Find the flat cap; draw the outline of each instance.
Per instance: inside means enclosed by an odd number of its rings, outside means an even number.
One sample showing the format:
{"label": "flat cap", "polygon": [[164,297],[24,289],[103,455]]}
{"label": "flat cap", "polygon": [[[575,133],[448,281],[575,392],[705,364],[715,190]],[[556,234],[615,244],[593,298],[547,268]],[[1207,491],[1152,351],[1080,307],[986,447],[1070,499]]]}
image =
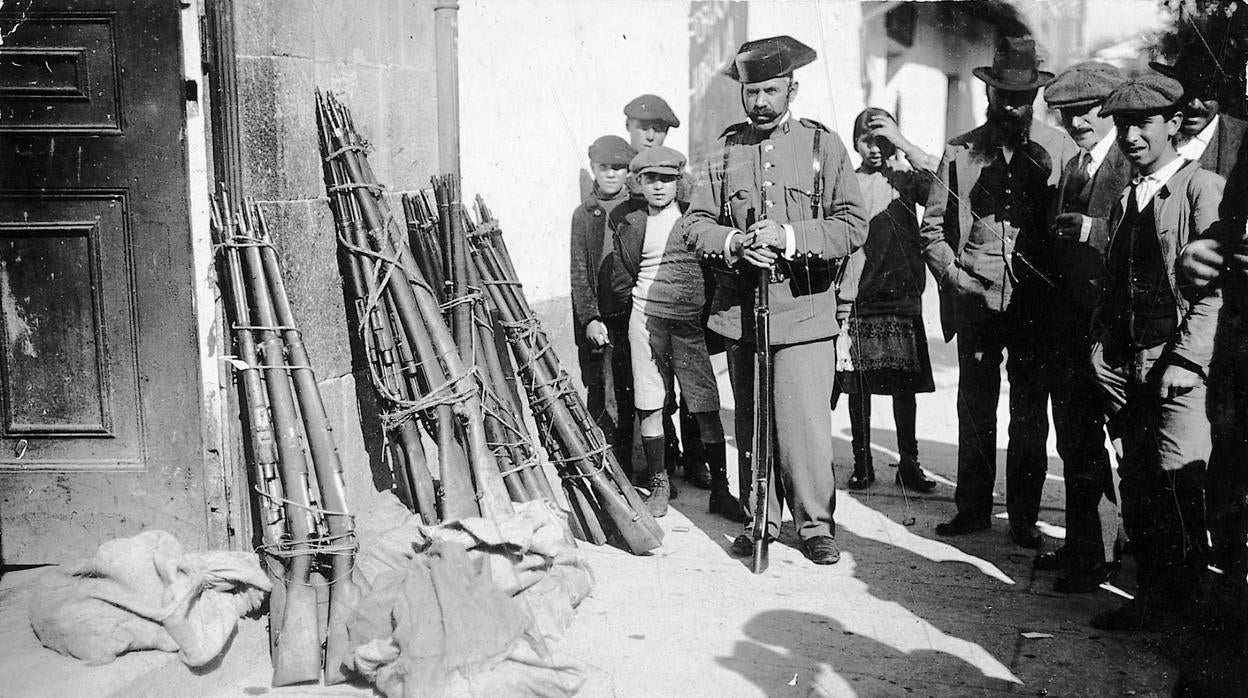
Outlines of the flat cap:
{"label": "flat cap", "polygon": [[588,149],[588,155],[591,162],[609,165],[622,165],[627,166],[637,153],[627,141],[617,135],[604,135],[595,140]]}
{"label": "flat cap", "polygon": [[1113,90],[1123,83],[1125,79],[1116,67],[1105,63],[1094,61],[1087,61],[1073,65],[1061,73],[1045,88],[1044,99],[1049,106],[1056,109],[1067,108],[1090,107],[1103,102]]}
{"label": "flat cap", "polygon": [[1159,112],[1178,105],[1184,93],[1182,84],[1175,79],[1158,74],[1148,74],[1123,82],[1107,97],[1100,110],[1101,116],[1111,116],[1117,114],[1132,112],[1138,113]]}
{"label": "flat cap", "polygon": [[686,157],[678,151],[664,146],[656,146],[642,151],[633,158],[630,164],[630,172],[640,175],[649,172],[654,172],[675,175],[680,175],[686,163]]}
{"label": "flat cap", "polygon": [[625,117],[641,120],[660,121],[673,128],[680,126],[680,121],[666,101],[657,95],[649,94],[644,94],[635,98],[626,104],[624,108]]}

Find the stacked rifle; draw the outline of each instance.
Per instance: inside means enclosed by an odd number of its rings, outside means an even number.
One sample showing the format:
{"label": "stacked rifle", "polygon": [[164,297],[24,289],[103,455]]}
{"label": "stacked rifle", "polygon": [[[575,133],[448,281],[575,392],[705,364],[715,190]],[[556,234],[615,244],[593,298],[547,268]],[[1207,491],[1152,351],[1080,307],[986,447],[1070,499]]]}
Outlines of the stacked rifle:
{"label": "stacked rifle", "polygon": [[[284,288],[279,262],[260,209],[253,204],[236,210],[224,190],[212,203],[212,228],[218,252],[218,271],[236,351],[233,361],[240,386],[240,409],[246,423],[249,472],[263,543],[260,550],[265,568],[274,584],[270,600],[270,634],[275,686],[318,681],[323,670],[326,684],[344,681],[341,665],[347,654],[346,619],[361,594],[350,577],[356,545],[353,520],[347,511],[341,466],[319,389]],[[321,613],[328,600],[328,617]]]}
{"label": "stacked rifle", "polygon": [[[330,95],[317,93],[317,108],[325,180],[336,225],[341,268],[353,300],[354,329],[364,344],[372,383],[382,409],[381,419],[398,496],[428,524],[473,517],[497,518],[514,511],[498,463],[486,439],[485,421],[477,376],[447,326],[433,287],[426,281],[376,181],[349,112]],[[430,470],[419,434],[418,423],[430,434],[437,450],[436,475]]]}
{"label": "stacked rifle", "polygon": [[[476,366],[480,382],[487,440],[504,474],[504,483],[513,501],[527,501],[541,497],[555,499],[550,485],[540,467],[540,458],[525,421],[515,374],[501,325],[486,305],[472,267],[467,265],[466,250],[460,241],[465,241],[462,218],[452,227],[454,216],[441,214],[454,208],[461,210],[456,179],[451,176],[434,177],[432,190],[404,195],[402,199],[407,225],[408,241],[419,267],[442,305],[450,315],[455,335],[465,359]],[[458,265],[455,261],[457,254],[463,259]]]}
{"label": "stacked rifle", "polygon": [[477,207],[481,224],[467,234],[473,265],[490,302],[491,309],[506,332],[544,446],[560,472],[562,483],[573,513],[572,522],[578,537],[597,544],[609,542],[639,555],[661,545],[662,531],[621,469],[605,437],[571,383],[524,294],[497,221],[478,196]]}
{"label": "stacked rifle", "polygon": [[[368,163],[365,147],[348,110],[332,96],[317,92],[317,107],[325,181],[336,225],[343,278],[355,300],[350,320],[363,343],[389,444],[388,452],[401,498],[428,523],[471,516],[493,516],[511,511],[511,502],[551,496],[552,491],[541,470],[537,450],[526,429],[515,375],[519,372],[542,431],[543,444],[557,465],[573,510],[570,523],[576,536],[597,543],[612,542],[639,555],[660,545],[661,531],[617,466],[605,440],[567,380],[525,300],[503,249],[504,268],[484,265],[467,229],[472,225],[460,200],[458,179],[452,176],[435,177],[433,191],[403,198],[406,227],[396,221]],[[424,457],[418,425],[437,443],[436,475]]]}

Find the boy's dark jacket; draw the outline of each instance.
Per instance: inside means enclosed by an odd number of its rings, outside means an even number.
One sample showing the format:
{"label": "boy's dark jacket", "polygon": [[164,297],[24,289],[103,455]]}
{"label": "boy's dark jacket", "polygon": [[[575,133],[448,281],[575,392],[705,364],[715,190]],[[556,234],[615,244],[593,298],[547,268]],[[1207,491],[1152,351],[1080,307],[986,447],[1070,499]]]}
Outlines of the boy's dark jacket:
{"label": "boy's dark jacket", "polygon": [[[599,306],[604,315],[625,314],[631,309],[632,300],[631,296],[639,271],[648,215],[648,206],[644,198],[634,197],[611,212],[609,224],[614,238],[615,252],[609,260],[611,269],[607,271],[608,263],[604,261],[603,272],[609,278],[599,299]],[[676,201],[682,215],[688,209],[689,203]]]}
{"label": "boy's dark jacket", "polygon": [[591,192],[573,213],[571,225],[570,268],[570,282],[574,321],[574,337],[578,346],[585,344],[585,328],[592,320],[610,318],[612,313],[602,311],[600,304],[601,293],[609,287],[612,272],[614,253],[609,250],[607,258],[603,259],[603,246],[608,215],[597,195]]}

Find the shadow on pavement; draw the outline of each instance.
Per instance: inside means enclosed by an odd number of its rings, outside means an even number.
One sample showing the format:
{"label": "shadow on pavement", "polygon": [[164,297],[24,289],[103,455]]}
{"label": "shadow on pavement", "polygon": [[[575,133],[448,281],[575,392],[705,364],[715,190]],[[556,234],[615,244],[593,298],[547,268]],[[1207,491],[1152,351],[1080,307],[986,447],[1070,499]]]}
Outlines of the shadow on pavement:
{"label": "shadow on pavement", "polygon": [[[984,675],[979,667],[955,655],[935,650],[917,649],[905,651],[852,631],[836,619],[824,615],[794,610],[770,610],[754,615],[742,630],[749,640],[737,642],[732,656],[717,659],[721,666],[739,673],[754,683],[766,696],[828,696],[893,694],[910,690],[912,682],[907,679],[924,674],[939,678],[942,686],[976,686],[986,688]],[[1002,692],[1010,685],[1008,681],[994,681]],[[943,693],[925,688],[922,694]]]}

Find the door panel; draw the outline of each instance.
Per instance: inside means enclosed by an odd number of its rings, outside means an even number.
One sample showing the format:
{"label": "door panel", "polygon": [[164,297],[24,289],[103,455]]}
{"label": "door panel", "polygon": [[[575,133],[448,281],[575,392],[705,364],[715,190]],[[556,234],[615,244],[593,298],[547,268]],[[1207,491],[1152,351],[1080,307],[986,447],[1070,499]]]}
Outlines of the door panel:
{"label": "door panel", "polygon": [[[123,71],[118,61],[115,38],[117,14],[109,13],[40,14],[27,17],[20,27],[21,37],[0,46],[0,63],[6,67],[0,74],[0,98],[7,101],[0,132],[46,132],[119,135],[122,131],[118,75]],[[52,4],[40,2],[40,8]]]}
{"label": "door panel", "polygon": [[5,563],[55,562],[89,551],[104,540],[152,528],[167,529],[190,546],[202,546],[207,533],[198,348],[195,326],[184,129],[185,121],[178,4],[175,0],[39,0],[37,13],[0,12],[0,31],[7,33],[0,57],[0,193],[0,555]]}

